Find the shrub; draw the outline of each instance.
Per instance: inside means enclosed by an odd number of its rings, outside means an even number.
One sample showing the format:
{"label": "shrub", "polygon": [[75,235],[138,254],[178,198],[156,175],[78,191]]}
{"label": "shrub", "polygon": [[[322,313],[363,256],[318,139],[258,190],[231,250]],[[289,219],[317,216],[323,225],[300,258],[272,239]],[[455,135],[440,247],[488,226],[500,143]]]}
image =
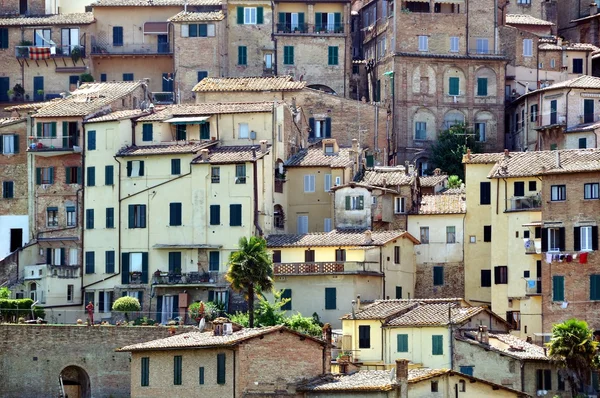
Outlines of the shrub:
{"label": "shrub", "polygon": [[[31,307],[34,301],[28,298],[26,299],[0,299],[0,315],[6,320],[10,322],[17,322],[18,318],[22,317],[26,318],[31,315]],[[34,307],[34,316],[37,318],[44,318],[45,314],[44,310],[39,307]]]}
{"label": "shrub", "polygon": [[0,287],[0,299],[9,299],[11,291],[6,287],[2,287],[1,289]]}
{"label": "shrub", "polygon": [[151,326],[150,325],[155,325],[155,321],[145,316],[141,317],[138,317],[134,322],[135,327],[136,326],[140,326],[144,324]]}
{"label": "shrub", "polygon": [[80,75],[79,79],[80,83],[93,82],[95,81],[93,76],[89,73],[84,73]]}
{"label": "shrub", "polygon": [[125,296],[120,298],[116,300],[113,304],[112,311],[123,312],[127,321],[129,321],[128,312],[136,312],[141,310],[141,306],[137,298]]}

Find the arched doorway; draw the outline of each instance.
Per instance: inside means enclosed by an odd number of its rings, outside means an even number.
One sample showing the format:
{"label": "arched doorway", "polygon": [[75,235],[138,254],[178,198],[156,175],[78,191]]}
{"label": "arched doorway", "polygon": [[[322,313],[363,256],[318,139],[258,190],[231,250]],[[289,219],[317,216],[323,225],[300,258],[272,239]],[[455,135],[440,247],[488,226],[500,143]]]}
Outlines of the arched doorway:
{"label": "arched doorway", "polygon": [[86,371],[80,367],[76,366],[68,366],[61,371],[60,376],[66,397],[71,398],[91,398],[90,382],[89,377]]}

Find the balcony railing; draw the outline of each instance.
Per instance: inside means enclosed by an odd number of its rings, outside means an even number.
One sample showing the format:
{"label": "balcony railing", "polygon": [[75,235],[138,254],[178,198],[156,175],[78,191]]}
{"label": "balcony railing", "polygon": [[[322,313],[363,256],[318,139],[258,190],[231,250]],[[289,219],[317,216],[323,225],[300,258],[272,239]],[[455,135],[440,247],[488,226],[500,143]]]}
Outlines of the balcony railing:
{"label": "balcony railing", "polygon": [[541,209],[542,202],[541,199],[541,195],[537,194],[539,195],[534,195],[522,197],[514,197],[509,199],[509,202],[507,207],[507,211],[535,210]]}
{"label": "balcony railing", "polygon": [[172,43],[168,42],[164,43],[156,43],[134,44],[115,45],[98,43],[92,43],[91,54],[96,55],[125,54],[130,55],[142,55],[173,54]]}
{"label": "balcony railing", "polygon": [[365,272],[379,273],[379,265],[375,263],[357,262],[304,262],[300,263],[278,263],[274,264],[274,275],[291,275],[314,274],[333,274],[342,273]]}
{"label": "balcony railing", "polygon": [[155,104],[166,105],[173,104],[174,102],[174,93],[172,92],[154,92],[152,93],[153,99],[153,103]]}
{"label": "balcony railing", "polygon": [[344,23],[339,23],[311,24],[302,23],[304,24],[296,23],[277,23],[277,33],[282,34],[344,34]]}
{"label": "balcony railing", "polygon": [[542,284],[541,280],[529,279],[530,280],[525,280],[526,288],[526,294],[529,295],[537,295],[542,293]]}
{"label": "balcony railing", "polygon": [[81,147],[76,145],[76,137],[72,136],[50,137],[34,137],[30,136],[28,139],[28,151],[33,152],[65,151],[80,151]]}
{"label": "balcony railing", "polygon": [[497,51],[493,49],[474,48],[470,48],[472,49],[469,49],[469,54],[472,55],[479,55],[483,56],[488,55],[505,55],[504,52],[503,52],[499,50]]}
{"label": "balcony railing", "polygon": [[308,33],[309,29],[309,28],[308,24],[304,23],[278,23],[277,26],[277,33]]}
{"label": "balcony railing", "polygon": [[525,253],[528,254],[541,254],[541,239],[526,239],[525,242]]}
{"label": "balcony railing", "polygon": [[162,272],[160,273],[155,273],[152,279],[152,283],[158,285],[166,285],[189,284],[215,284],[219,279],[218,272],[203,272],[205,273],[197,272],[178,273],[170,272]]}
{"label": "balcony railing", "polygon": [[48,275],[51,277],[65,278],[67,279],[78,278],[80,275],[80,271],[81,267],[78,265],[48,265]]}
{"label": "balcony railing", "polygon": [[[47,46],[31,46],[15,46],[15,57],[22,59],[30,59],[32,54],[30,54],[30,48],[43,48],[50,52],[50,58],[54,58],[69,57],[73,58],[76,56],[79,58],[86,58],[86,47],[81,45],[77,46],[73,46],[69,45],[63,46],[58,46],[54,47],[54,51],[51,51],[53,47]],[[43,57],[38,59],[44,59]]]}

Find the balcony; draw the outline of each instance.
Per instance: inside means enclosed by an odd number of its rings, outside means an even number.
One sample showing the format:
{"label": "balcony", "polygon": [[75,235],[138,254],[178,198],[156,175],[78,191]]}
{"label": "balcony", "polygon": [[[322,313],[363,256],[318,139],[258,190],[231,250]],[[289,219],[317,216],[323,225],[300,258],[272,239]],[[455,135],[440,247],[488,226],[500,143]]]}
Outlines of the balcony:
{"label": "balcony", "polygon": [[539,277],[538,280],[533,279],[525,280],[526,290],[526,295],[530,296],[535,295],[541,295],[542,291],[542,283]]}
{"label": "balcony", "polygon": [[274,264],[274,275],[319,275],[326,274],[363,273],[380,274],[379,265],[378,263],[357,262],[303,262],[299,263],[278,263]]}
{"label": "balcony", "polygon": [[344,23],[327,23],[318,25],[293,23],[294,24],[286,23],[277,23],[277,34],[288,34],[292,35],[303,34],[308,34],[312,35],[317,34],[344,34]]}
{"label": "balcony", "polygon": [[307,33],[309,32],[309,28],[308,24],[304,23],[277,23],[277,33],[292,33],[296,34]]}
{"label": "balcony", "polygon": [[155,272],[152,279],[152,284],[159,286],[193,285],[206,285],[215,286],[219,281],[219,272],[189,272],[185,273],[167,272]]}
{"label": "balcony", "polygon": [[500,51],[496,51],[493,49],[474,48],[470,48],[472,49],[469,49],[469,55],[476,56],[505,56],[504,52]]}
{"label": "balcony", "polygon": [[507,211],[522,211],[535,210],[540,211],[542,203],[540,194],[535,195],[520,197],[513,197],[508,200],[507,207]]}
{"label": "balcony", "polygon": [[40,52],[47,52],[47,55],[40,55],[39,60],[48,59],[68,57],[72,59],[79,59],[86,58],[86,47],[81,45],[75,46],[70,45],[53,47],[45,46],[31,46],[15,46],[15,57],[18,59],[29,59],[36,60],[36,54],[30,51],[30,48],[41,49]]}
{"label": "balcony", "polygon": [[67,279],[72,279],[80,277],[80,271],[81,267],[78,265],[48,265],[48,276],[53,277]]}
{"label": "balcony", "polygon": [[121,56],[125,55],[134,56],[145,56],[168,55],[173,55],[173,47],[171,42],[146,43],[140,44],[135,44],[123,43],[123,45],[115,45],[96,41],[92,38],[91,56],[108,56],[117,55]]}
{"label": "balcony", "polygon": [[45,137],[38,137],[30,136],[28,139],[28,152],[34,152],[47,155],[48,156],[57,155],[57,152],[81,152],[81,147],[76,145],[77,137],[73,136]]}
{"label": "balcony", "polygon": [[525,254],[541,254],[541,239],[528,239],[526,240],[525,241]]}

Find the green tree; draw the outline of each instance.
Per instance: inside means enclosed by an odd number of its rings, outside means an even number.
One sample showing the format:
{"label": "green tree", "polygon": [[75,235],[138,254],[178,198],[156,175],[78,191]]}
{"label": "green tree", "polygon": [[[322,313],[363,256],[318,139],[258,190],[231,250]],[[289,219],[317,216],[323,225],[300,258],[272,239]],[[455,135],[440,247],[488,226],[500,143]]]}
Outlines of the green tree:
{"label": "green tree", "polygon": [[270,292],[273,288],[273,282],[272,278],[273,274],[272,260],[266,248],[266,240],[261,237],[252,236],[249,240],[245,237],[241,238],[239,244],[240,249],[230,255],[229,264],[229,269],[226,275],[226,279],[230,282],[231,288],[236,291],[244,293],[248,304],[249,322],[249,327],[254,327],[254,308],[255,292]]}
{"label": "green tree", "polygon": [[438,168],[446,172],[450,175],[456,175],[459,179],[464,180],[464,171],[462,163],[462,157],[466,153],[468,148],[474,153],[481,152],[482,148],[481,143],[475,140],[475,135],[467,129],[465,125],[455,125],[446,130],[441,132],[436,142],[431,146],[430,151],[431,155],[429,159],[431,166],[431,170]]}
{"label": "green tree", "polygon": [[0,288],[0,299],[9,299],[11,292],[8,287],[4,287]]}
{"label": "green tree", "polygon": [[448,179],[448,188],[460,188],[463,181],[456,175],[450,175]]}
{"label": "green tree", "polygon": [[555,324],[552,329],[552,337],[547,345],[549,349],[549,355],[552,361],[556,363],[561,370],[562,375],[569,383],[573,397],[575,397],[580,389],[588,380],[590,373],[594,366],[598,343],[593,339],[593,332],[585,321],[576,319],[570,319],[562,323]]}
{"label": "green tree", "polygon": [[134,312],[141,311],[141,307],[138,298],[125,296],[118,299],[113,303],[112,310],[119,312],[123,312],[125,317],[128,322],[130,317],[128,316],[129,312]]}

